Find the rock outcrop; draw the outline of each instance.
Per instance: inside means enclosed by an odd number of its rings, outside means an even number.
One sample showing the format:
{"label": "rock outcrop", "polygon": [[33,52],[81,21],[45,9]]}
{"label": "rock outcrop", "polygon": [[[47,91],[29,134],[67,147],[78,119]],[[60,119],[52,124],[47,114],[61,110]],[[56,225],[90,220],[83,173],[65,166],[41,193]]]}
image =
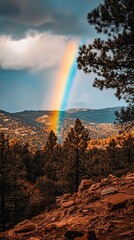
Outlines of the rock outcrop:
{"label": "rock outcrop", "polygon": [[111,175],[97,183],[93,182],[89,180],[83,180],[79,187],[78,193],[70,194],[66,194],[57,198],[57,202],[56,207],[52,210],[48,212],[47,211],[35,217],[30,220],[26,220],[18,224],[12,229],[0,234],[0,239],[3,240],[116,240],[133,240],[134,238],[134,173],[128,173],[127,175],[119,178]]}

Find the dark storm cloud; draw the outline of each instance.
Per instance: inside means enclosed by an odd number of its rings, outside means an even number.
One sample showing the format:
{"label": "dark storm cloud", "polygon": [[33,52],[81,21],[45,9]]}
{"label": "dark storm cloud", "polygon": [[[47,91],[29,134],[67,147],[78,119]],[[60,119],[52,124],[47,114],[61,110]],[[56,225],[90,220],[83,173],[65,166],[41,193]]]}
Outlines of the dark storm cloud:
{"label": "dark storm cloud", "polygon": [[0,15],[3,16],[7,16],[11,17],[9,16],[14,16],[20,14],[20,10],[19,8],[15,3],[8,0],[0,0]]}
{"label": "dark storm cloud", "polygon": [[86,22],[83,25],[83,21],[82,23],[77,16],[75,16],[68,14],[59,14],[54,16],[55,20],[56,21],[46,23],[39,27],[39,31],[50,31],[56,34],[68,35],[83,36],[87,34],[89,29]]}
{"label": "dark storm cloud", "polygon": [[[47,31],[58,34],[82,36],[86,35],[89,31],[89,27],[86,18],[87,13],[93,6],[93,1],[74,0],[57,0],[59,1],[51,0],[10,0],[0,0],[0,23],[1,27],[0,32],[2,34],[10,34],[20,37],[25,34],[25,32],[30,29],[42,32]],[[95,2],[99,0],[94,1]]]}
{"label": "dark storm cloud", "polygon": [[52,21],[52,17],[53,9],[50,4],[47,3],[47,1],[41,0],[13,0],[0,0],[0,26],[1,24],[0,33],[2,34],[23,35],[30,29],[33,29],[38,30],[38,29],[41,25],[50,22],[48,21]]}

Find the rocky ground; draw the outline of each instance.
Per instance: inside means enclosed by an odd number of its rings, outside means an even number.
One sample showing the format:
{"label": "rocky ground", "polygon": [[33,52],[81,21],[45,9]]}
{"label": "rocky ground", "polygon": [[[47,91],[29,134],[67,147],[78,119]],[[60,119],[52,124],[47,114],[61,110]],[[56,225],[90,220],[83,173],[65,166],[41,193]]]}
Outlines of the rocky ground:
{"label": "rocky ground", "polygon": [[90,180],[83,180],[80,185],[78,193],[70,194],[66,194],[57,198],[56,207],[52,210],[48,212],[47,211],[29,220],[26,220],[18,224],[12,229],[0,234],[0,239],[3,240],[69,240],[133,240],[134,238],[134,173],[128,173],[128,174],[119,178],[109,174],[109,177],[104,179],[97,183],[93,182]]}

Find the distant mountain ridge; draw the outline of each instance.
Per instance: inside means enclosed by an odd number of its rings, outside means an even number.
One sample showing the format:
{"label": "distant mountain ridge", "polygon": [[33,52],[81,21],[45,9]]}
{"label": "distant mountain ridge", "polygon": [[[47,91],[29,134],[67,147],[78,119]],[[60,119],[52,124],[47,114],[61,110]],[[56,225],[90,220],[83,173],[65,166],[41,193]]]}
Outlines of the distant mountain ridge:
{"label": "distant mountain ridge", "polygon": [[[0,131],[3,131],[10,139],[15,138],[19,139],[23,143],[28,142],[33,149],[34,147],[41,148],[45,144],[49,134],[52,129],[53,123],[55,121],[53,117],[55,111],[44,110],[40,110],[36,111],[32,110],[26,110],[21,112],[11,113],[1,110],[0,111]],[[115,121],[115,117],[114,112],[119,111],[120,107],[114,107],[116,108],[96,109],[71,109],[64,112],[64,121],[60,123],[60,130],[57,136],[59,141],[62,142],[67,135],[68,131],[74,124],[76,118],[79,118],[87,129],[89,129],[91,139],[98,139],[110,137],[119,133],[119,126],[112,123]]]}
{"label": "distant mountain ridge", "polygon": [[84,121],[88,122],[92,123],[90,122],[99,123],[113,123],[115,120],[115,111],[119,111],[120,109],[120,107],[114,107],[112,108],[96,109],[81,109],[75,110],[71,112],[69,111],[71,110],[66,111],[65,118],[67,117],[68,118],[78,118]]}
{"label": "distant mountain ridge", "polygon": [[[82,108],[70,109],[66,111],[65,110],[64,118],[67,119],[74,119],[78,118],[89,123],[113,123],[115,120],[115,111],[119,111],[120,109],[120,107],[111,107],[113,108],[95,109],[84,109]],[[10,113],[11,116],[18,118],[27,123],[38,126],[40,124],[35,120],[39,117],[43,117],[41,116],[45,115],[51,116],[52,115],[54,111],[48,110],[40,110],[36,111],[32,110],[28,111],[29,110],[25,110],[25,111],[13,113]]]}

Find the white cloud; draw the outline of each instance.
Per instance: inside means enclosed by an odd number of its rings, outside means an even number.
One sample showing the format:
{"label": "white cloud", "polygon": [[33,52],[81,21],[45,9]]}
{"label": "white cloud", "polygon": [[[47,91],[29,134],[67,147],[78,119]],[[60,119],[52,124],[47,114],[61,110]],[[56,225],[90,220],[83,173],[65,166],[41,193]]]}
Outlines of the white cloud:
{"label": "white cloud", "polygon": [[14,39],[10,36],[1,36],[0,39],[0,67],[4,69],[28,69],[37,71],[49,68],[51,68],[55,67],[60,64],[60,62],[64,53],[64,51],[68,42],[68,39],[63,36],[48,34],[50,33],[39,33],[35,32],[37,33],[31,33],[27,34],[25,38],[16,40],[17,39]]}

